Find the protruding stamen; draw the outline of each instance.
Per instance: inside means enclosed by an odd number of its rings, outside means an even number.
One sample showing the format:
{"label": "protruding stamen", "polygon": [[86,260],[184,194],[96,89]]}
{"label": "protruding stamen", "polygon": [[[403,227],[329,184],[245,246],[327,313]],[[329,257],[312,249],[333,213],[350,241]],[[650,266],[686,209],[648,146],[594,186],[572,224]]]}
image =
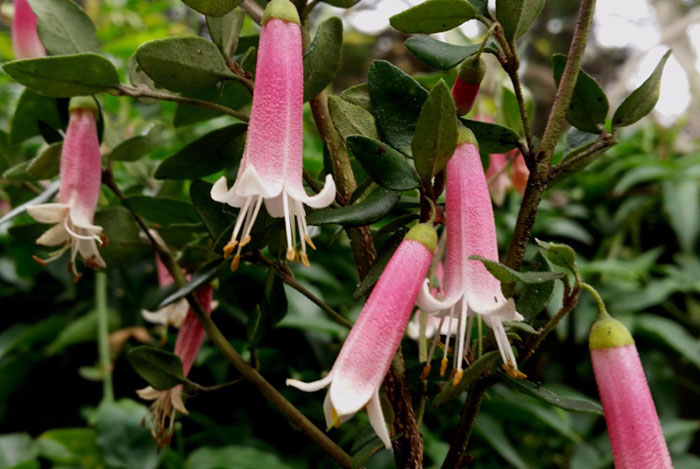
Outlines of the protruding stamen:
{"label": "protruding stamen", "polygon": [[425,366],[420,376],[419,377],[420,380],[424,380],[429,376],[431,369],[431,364],[429,361]]}
{"label": "protruding stamen", "polygon": [[224,254],[224,258],[227,259],[229,258],[231,254],[235,249],[237,247],[238,241],[234,240],[233,240],[224,246],[223,250]]}
{"label": "protruding stamen", "polygon": [[443,356],[442,361],[441,359],[440,373],[440,377],[444,377],[445,375],[448,363],[448,360],[446,356]]}
{"label": "protruding stamen", "polygon": [[108,239],[104,233],[99,233],[98,236],[100,238],[99,245],[100,243],[100,247],[107,247],[109,243],[108,244]]}
{"label": "protruding stamen", "polygon": [[296,257],[296,251],[292,246],[288,246],[286,253],[286,259],[291,262],[292,260],[293,262]]}
{"label": "protruding stamen", "polygon": [[231,263],[231,271],[234,272],[236,271],[239,265],[240,261],[240,254],[237,253],[234,257]]}
{"label": "protruding stamen", "polygon": [[101,238],[95,234],[87,235],[83,235],[78,233],[71,228],[69,221],[70,217],[68,215],[64,220],[64,226],[66,230],[70,235],[73,238],[81,240],[95,240],[101,243]]}
{"label": "protruding stamen", "polygon": [[304,252],[303,251],[300,255],[302,264],[306,267],[310,267],[310,263],[307,254]]}
{"label": "protruding stamen", "polygon": [[510,377],[523,379],[527,378],[527,375],[517,369],[517,368],[513,363],[509,361],[508,363],[505,363],[501,366],[504,370]]}
{"label": "protruding stamen", "polygon": [[251,236],[247,236],[240,242],[239,247],[240,250],[251,242]]}
{"label": "protruding stamen", "polygon": [[304,233],[304,239],[308,245],[310,247],[314,250],[316,250],[316,247],[313,242],[311,238],[308,234],[309,233]]}
{"label": "protruding stamen", "polygon": [[463,375],[464,372],[461,368],[454,373],[454,377],[452,385],[455,387],[461,382]]}

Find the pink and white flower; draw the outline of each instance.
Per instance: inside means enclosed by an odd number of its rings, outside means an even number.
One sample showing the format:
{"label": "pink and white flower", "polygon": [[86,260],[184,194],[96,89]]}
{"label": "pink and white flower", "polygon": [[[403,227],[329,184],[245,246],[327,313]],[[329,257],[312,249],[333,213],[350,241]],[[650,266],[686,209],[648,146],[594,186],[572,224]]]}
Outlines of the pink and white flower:
{"label": "pink and white flower", "polygon": [[[223,249],[227,257],[237,248],[232,264],[232,270],[239,264],[241,249],[250,242],[251,231],[263,201],[271,217],[284,218],[286,235],[288,260],[300,259],[307,266],[306,243],[314,249],[305,220],[304,204],[314,208],[326,207],[335,199],[335,185],[331,175],[327,175],[325,187],[318,195],[308,196],[302,182],[303,160],[303,124],[302,117],[303,95],[303,68],[301,34],[296,7],[287,0],[274,0],[266,7],[260,38],[252,107],[243,157],[235,184],[229,189],[225,177],[220,178],[212,188],[211,195],[214,200],[240,208],[230,243]],[[297,235],[301,244],[301,254],[296,251]]]}
{"label": "pink and white flower", "polygon": [[[165,327],[172,326],[177,328],[181,327],[189,310],[189,305],[185,297],[177,301],[165,306],[157,311],[152,312],[147,310],[142,310],[142,315],[144,319],[152,323],[161,325]],[[156,264],[159,286],[163,287],[174,284],[174,280],[165,266],[156,254]],[[151,235],[155,237],[160,243],[162,241],[155,231],[151,231]]]}
{"label": "pink and white flower", "polygon": [[37,33],[37,17],[26,0],[15,0],[14,5],[14,13],[12,25],[12,45],[14,54],[16,59],[25,59],[46,56],[46,51]]}
{"label": "pink and white flower", "polygon": [[92,97],[71,98],[69,123],[62,148],[60,170],[59,202],[31,206],[26,209],[37,222],[55,225],[36,240],[38,244],[48,246],[62,246],[47,259],[35,258],[39,263],[54,261],[70,248],[72,257],[68,268],[80,278],[74,263],[79,253],[87,267],[103,269],[106,265],[96,246],[105,244],[106,239],[102,233],[102,227],[93,224],[94,217],[100,193],[101,181],[101,160],[96,121],[98,112],[96,103]]}
{"label": "pink and white flower", "polygon": [[348,336],[329,374],[318,382],[306,383],[290,378],[286,383],[303,391],[312,392],[330,386],[324,402],[324,412],[328,427],[338,425],[366,406],[371,425],[386,448],[391,448],[391,441],[383,416],[379,398],[379,390],[402,338],[419,290],[427,272],[437,241],[437,236],[432,226],[420,223],[410,230],[391,258]]}
{"label": "pink and white flower", "polygon": [[[506,300],[502,294],[500,282],[488,271],[480,261],[469,259],[475,255],[498,261],[498,253],[493,210],[479,153],[473,134],[462,127],[457,147],[447,166],[446,199],[446,218],[447,242],[445,262],[445,295],[443,299],[437,299],[431,294],[428,281],[424,283],[417,300],[418,308],[445,318],[450,327],[455,320],[458,324],[457,349],[454,354],[455,384],[461,380],[465,349],[469,345],[474,314],[479,314],[494,333],[506,369],[514,375],[522,375],[517,370],[517,364],[502,322],[525,319],[516,311],[512,298]],[[445,372],[448,359],[444,356],[441,368],[441,375]],[[449,347],[448,335],[445,354]]]}

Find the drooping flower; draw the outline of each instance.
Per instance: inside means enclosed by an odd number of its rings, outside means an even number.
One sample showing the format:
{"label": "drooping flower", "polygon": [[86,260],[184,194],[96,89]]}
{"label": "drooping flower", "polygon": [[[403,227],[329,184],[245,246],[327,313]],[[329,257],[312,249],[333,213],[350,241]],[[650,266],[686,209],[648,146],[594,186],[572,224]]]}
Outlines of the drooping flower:
{"label": "drooping flower", "polygon": [[[456,324],[452,324],[450,329],[449,326],[444,320],[436,318],[433,314],[426,314],[425,335],[426,338],[432,338],[438,329],[440,335],[454,335],[456,332]],[[414,340],[418,340],[420,335],[420,325],[422,310],[416,310],[413,317],[409,322],[406,329],[406,333],[408,337]],[[435,287],[430,290],[433,295],[439,295],[438,298],[444,296],[443,282],[444,276],[444,270],[443,263],[440,262],[436,270],[436,277],[439,287]]]}
{"label": "drooping flower", "polygon": [[[305,220],[304,204],[317,209],[329,205],[335,199],[335,185],[331,175],[327,176],[325,186],[318,195],[308,196],[302,182],[303,158],[302,114],[303,98],[303,69],[300,24],[296,8],[287,0],[273,0],[266,7],[260,35],[253,100],[244,153],[236,180],[229,190],[225,176],[220,178],[211,189],[212,199],[240,208],[230,241],[223,250],[227,257],[237,248],[232,264],[234,271],[239,262],[241,249],[250,242],[251,231],[263,201],[271,217],[284,218],[287,244],[287,260],[299,260],[307,266],[306,243],[314,249]],[[296,250],[297,234],[301,245],[301,253]]]}
{"label": "drooping flower", "polygon": [[603,308],[599,317],[592,327],[589,340],[592,364],[605,415],[615,466],[619,469],[662,469],[673,468],[672,463],[645,375],[633,338],[623,324],[610,316]]}
{"label": "drooping flower", "polygon": [[290,378],[286,383],[303,391],[312,392],[330,386],[324,402],[324,412],[327,426],[339,425],[366,406],[371,425],[386,448],[391,448],[391,443],[380,405],[379,390],[402,338],[418,292],[427,272],[437,241],[437,236],[433,227],[426,224],[418,224],[410,230],[391,258],[348,336],[329,374],[318,382],[306,383]]}
{"label": "drooping flower", "polygon": [[[184,405],[183,394],[183,385],[180,384],[169,389],[163,390],[157,390],[150,386],[136,391],[142,399],[155,401],[150,405],[151,421],[151,432],[159,447],[168,445],[172,437],[172,431],[177,411],[187,416],[188,412]],[[182,361],[184,377],[188,375],[205,337],[205,332],[193,310],[189,309],[177,336],[174,352]],[[195,294],[207,313],[211,314],[213,290],[210,284],[196,290]]]}
{"label": "drooping flower", "polygon": [[[488,271],[480,261],[469,259],[474,255],[497,261],[498,255],[493,210],[478,149],[473,134],[462,127],[457,147],[447,166],[446,199],[446,217],[447,243],[445,261],[445,296],[441,301],[433,296],[426,280],[416,302],[421,310],[446,318],[448,325],[457,320],[459,331],[457,335],[457,349],[453,356],[455,371],[454,384],[461,380],[465,349],[469,346],[474,313],[479,314],[494,333],[506,370],[516,376],[523,376],[517,369],[517,363],[504,329],[503,321],[524,319],[516,310],[512,298],[506,300],[502,294],[500,282]],[[445,373],[448,359],[444,356],[441,367],[441,374]],[[450,346],[448,335],[445,355]]]}
{"label": "drooping flower", "polygon": [[37,18],[27,1],[28,0],[15,0],[14,5],[14,13],[12,27],[12,41],[13,51],[16,59],[25,59],[37,57],[42,57],[46,55],[45,49],[39,38],[37,30]]}
{"label": "drooping flower", "polygon": [[71,98],[69,107],[70,119],[61,151],[59,202],[31,206],[27,208],[28,213],[39,222],[55,225],[37,239],[37,244],[48,246],[63,246],[46,260],[35,258],[39,263],[54,261],[70,248],[71,252],[69,270],[76,275],[76,279],[80,278],[75,265],[76,255],[80,254],[86,266],[93,268],[102,268],[106,266],[97,248],[98,244],[103,245],[107,242],[102,232],[102,227],[92,224],[99,197],[101,184],[101,160],[96,121],[98,111],[96,103],[92,97]]}
{"label": "drooping flower", "polygon": [[[171,326],[180,328],[184,321],[189,309],[189,305],[185,297],[173,303],[167,305],[157,311],[153,312],[146,310],[142,310],[142,316],[149,322],[162,325],[166,327]],[[159,286],[163,287],[173,284],[174,280],[165,266],[156,254],[156,263]],[[160,242],[160,237],[152,230],[152,235],[158,236]]]}
{"label": "drooping flower", "polygon": [[457,76],[452,88],[452,94],[456,107],[457,115],[461,116],[467,114],[472,108],[485,74],[485,63],[478,53],[465,59],[459,67]]}

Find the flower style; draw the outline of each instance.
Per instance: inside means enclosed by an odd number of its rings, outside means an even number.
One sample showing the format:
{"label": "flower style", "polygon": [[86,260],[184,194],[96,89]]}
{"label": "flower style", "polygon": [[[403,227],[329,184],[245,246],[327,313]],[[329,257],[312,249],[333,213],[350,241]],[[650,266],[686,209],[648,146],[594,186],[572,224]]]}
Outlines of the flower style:
{"label": "flower style", "polygon": [[[172,437],[172,431],[177,411],[187,416],[188,412],[184,405],[183,396],[183,386],[180,384],[169,389],[163,390],[157,390],[150,386],[137,390],[137,394],[144,400],[154,400],[150,407],[151,419],[151,432],[159,447],[168,445]],[[205,332],[194,312],[189,309],[177,336],[174,352],[182,361],[184,377],[188,375],[205,337]],[[211,314],[213,290],[210,284],[196,290],[196,295],[207,313]]]}
{"label": "flower style", "polygon": [[56,224],[37,239],[37,244],[48,246],[63,246],[47,259],[34,258],[41,264],[55,260],[70,248],[71,256],[69,271],[76,274],[76,281],[81,276],[75,266],[76,255],[80,254],[86,266],[93,268],[104,268],[106,265],[97,248],[97,244],[104,245],[106,241],[101,227],[93,224],[94,216],[100,192],[101,180],[101,158],[96,124],[97,110],[96,102],[90,97],[71,98],[69,107],[70,113],[69,123],[61,152],[59,202],[31,206],[26,209],[39,223]]}
{"label": "flower style", "polygon": [[634,341],[629,332],[622,323],[612,318],[603,308],[600,317],[594,324],[590,333],[589,344],[594,373],[603,407],[616,469],[640,469],[673,468],[672,463],[641,362]]}
{"label": "flower style", "polygon": [[[306,223],[303,204],[316,208],[327,207],[335,199],[335,183],[329,174],[323,190],[315,196],[308,196],[302,184],[303,123],[302,118],[303,94],[303,69],[300,24],[296,8],[287,0],[273,0],[266,7],[261,29],[252,107],[243,156],[235,184],[229,190],[225,176],[220,178],[212,188],[211,195],[214,200],[240,208],[230,241],[223,250],[227,258],[237,248],[231,267],[235,271],[240,260],[241,249],[251,241],[251,231],[263,201],[269,214],[277,218],[284,217],[288,260],[300,260],[304,265],[309,266],[306,244],[314,248]],[[301,244],[301,254],[296,249],[297,233]]]}
{"label": "flower style", "polygon": [[42,57],[46,55],[45,49],[39,38],[37,30],[37,18],[27,1],[28,0],[15,0],[14,5],[15,9],[13,18],[12,29],[12,41],[13,51],[16,59],[25,59],[37,57]]}
{"label": "flower style", "polygon": [[[489,273],[480,261],[468,259],[474,255],[498,261],[497,244],[493,211],[479,154],[473,134],[462,127],[457,147],[447,166],[446,199],[446,216],[447,243],[445,262],[445,297],[441,301],[431,295],[428,280],[424,283],[417,300],[419,308],[446,318],[449,330],[453,321],[457,321],[459,332],[457,336],[458,347],[454,356],[454,385],[460,381],[463,373],[462,365],[466,345],[470,340],[474,313],[479,314],[494,333],[506,370],[515,376],[523,376],[517,369],[516,360],[505,332],[503,321],[524,319],[516,310],[513,300],[504,298],[499,281]],[[445,373],[448,359],[444,355],[441,366],[441,376]],[[445,355],[449,347],[449,335],[445,349]]]}
{"label": "flower style", "polygon": [[418,224],[410,230],[391,258],[348,336],[329,374],[318,382],[306,383],[290,378],[286,383],[303,391],[312,392],[330,386],[324,402],[324,411],[326,422],[329,427],[338,425],[352,417],[356,412],[366,406],[370,422],[375,432],[388,449],[392,446],[380,405],[379,390],[400,343],[423,279],[427,272],[437,241],[437,236],[433,227],[426,224]]}

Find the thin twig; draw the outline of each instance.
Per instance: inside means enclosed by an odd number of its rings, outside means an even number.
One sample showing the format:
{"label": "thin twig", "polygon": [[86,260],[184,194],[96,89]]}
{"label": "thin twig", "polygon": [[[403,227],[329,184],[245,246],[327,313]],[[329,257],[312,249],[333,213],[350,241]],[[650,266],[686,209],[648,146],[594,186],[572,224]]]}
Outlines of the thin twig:
{"label": "thin twig", "polygon": [[253,0],[244,0],[242,4],[241,3],[241,8],[246,11],[246,13],[250,16],[252,20],[259,24],[262,20],[263,15],[263,11],[261,7]]}

